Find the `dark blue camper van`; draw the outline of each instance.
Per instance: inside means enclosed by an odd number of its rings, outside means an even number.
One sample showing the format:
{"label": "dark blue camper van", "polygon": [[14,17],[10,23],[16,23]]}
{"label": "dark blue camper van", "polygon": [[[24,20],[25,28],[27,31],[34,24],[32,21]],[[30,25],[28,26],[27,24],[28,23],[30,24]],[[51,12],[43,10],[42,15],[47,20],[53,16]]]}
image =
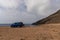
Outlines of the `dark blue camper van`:
{"label": "dark blue camper van", "polygon": [[23,27],[24,26],[23,22],[18,22],[11,24],[11,27]]}

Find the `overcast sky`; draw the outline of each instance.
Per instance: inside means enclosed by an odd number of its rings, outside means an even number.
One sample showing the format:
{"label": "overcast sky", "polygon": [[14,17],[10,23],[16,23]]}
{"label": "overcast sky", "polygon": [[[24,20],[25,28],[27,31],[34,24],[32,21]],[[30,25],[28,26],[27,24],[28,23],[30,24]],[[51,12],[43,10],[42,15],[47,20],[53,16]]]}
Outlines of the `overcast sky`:
{"label": "overcast sky", "polygon": [[0,24],[6,24],[4,23],[8,24],[7,23],[20,22],[21,21],[25,23],[32,23],[42,19],[50,15],[60,9],[60,0],[0,0]]}

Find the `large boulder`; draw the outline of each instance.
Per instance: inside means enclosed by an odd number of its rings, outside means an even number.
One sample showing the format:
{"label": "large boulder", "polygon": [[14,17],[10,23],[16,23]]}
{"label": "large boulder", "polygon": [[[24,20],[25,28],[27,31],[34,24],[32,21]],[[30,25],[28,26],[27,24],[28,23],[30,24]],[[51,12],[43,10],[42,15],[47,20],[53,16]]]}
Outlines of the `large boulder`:
{"label": "large boulder", "polygon": [[11,24],[11,27],[23,27],[24,26],[23,22],[18,22]]}

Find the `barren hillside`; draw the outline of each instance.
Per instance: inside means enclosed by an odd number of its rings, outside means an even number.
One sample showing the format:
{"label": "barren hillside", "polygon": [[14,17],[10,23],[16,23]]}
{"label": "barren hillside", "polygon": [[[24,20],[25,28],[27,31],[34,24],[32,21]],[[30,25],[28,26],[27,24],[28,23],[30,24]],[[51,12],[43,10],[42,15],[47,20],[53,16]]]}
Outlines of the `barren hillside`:
{"label": "barren hillside", "polygon": [[35,24],[37,25],[44,24],[53,24],[60,23],[60,10],[57,11],[57,12],[49,16],[48,17],[38,21],[32,24],[36,25]]}

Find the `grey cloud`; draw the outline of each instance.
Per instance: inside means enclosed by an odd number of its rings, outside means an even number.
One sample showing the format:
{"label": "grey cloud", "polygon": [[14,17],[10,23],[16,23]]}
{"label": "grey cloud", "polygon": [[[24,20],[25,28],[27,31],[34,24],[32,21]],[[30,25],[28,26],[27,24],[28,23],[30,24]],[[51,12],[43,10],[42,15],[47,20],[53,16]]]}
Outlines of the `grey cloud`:
{"label": "grey cloud", "polygon": [[[16,6],[14,7],[15,6],[11,7],[13,6],[7,8],[6,6],[8,5],[4,6],[6,7],[2,6],[1,7],[2,3],[0,6],[0,23],[10,23],[17,22],[21,21],[25,23],[32,23],[39,20],[44,18],[50,15],[60,9],[59,3],[60,5],[60,0],[44,0],[46,1],[40,0],[27,0],[29,1],[25,0],[15,0],[15,1],[17,5],[13,4]],[[8,0],[6,0],[6,1],[7,1]],[[31,2],[32,2],[32,3],[31,4]],[[3,2],[3,4],[4,4],[4,3]]]}

